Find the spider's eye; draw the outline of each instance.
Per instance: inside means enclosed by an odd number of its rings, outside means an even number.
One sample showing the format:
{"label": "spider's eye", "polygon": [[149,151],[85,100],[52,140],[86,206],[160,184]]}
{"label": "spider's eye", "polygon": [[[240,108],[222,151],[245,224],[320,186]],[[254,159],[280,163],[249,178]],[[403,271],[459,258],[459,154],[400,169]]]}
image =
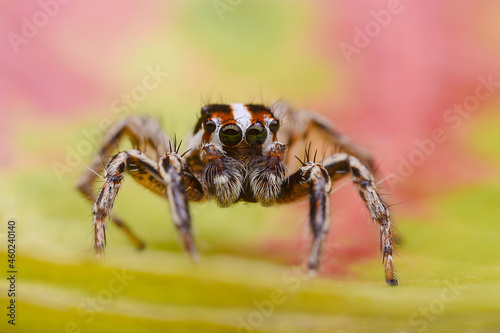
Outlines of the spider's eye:
{"label": "spider's eye", "polygon": [[279,129],[280,127],[279,121],[276,119],[274,119],[269,125],[269,127],[272,133],[276,133]]}
{"label": "spider's eye", "polygon": [[204,124],[204,130],[209,133],[213,133],[214,132],[216,128],[216,124],[211,120],[207,120]]}
{"label": "spider's eye", "polygon": [[248,128],[246,132],[246,140],[250,145],[254,146],[258,146],[264,143],[267,137],[267,132],[263,126],[259,123],[257,123]]}
{"label": "spider's eye", "polygon": [[227,124],[229,125],[226,125],[220,130],[219,137],[221,141],[224,145],[230,146],[234,146],[240,143],[242,139],[242,132],[240,128],[236,125],[232,124]]}

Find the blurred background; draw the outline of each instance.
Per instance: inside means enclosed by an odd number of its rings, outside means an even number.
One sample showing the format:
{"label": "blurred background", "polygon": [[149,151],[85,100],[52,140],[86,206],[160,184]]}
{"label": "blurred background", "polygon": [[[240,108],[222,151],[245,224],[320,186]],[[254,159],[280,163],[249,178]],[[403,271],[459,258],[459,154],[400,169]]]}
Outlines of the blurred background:
{"label": "blurred background", "polygon": [[[2,270],[7,271],[7,219],[17,221],[17,322],[10,326],[2,313],[0,330],[12,332],[299,332],[440,332],[447,331],[490,332],[500,330],[500,255],[497,248],[500,235],[500,61],[499,1],[406,0],[310,1],[287,0],[107,1],[96,2],[43,0],[0,3],[0,114],[0,201]],[[183,252],[170,219],[167,202],[126,178],[114,208],[146,243],[146,250],[138,252],[114,225],[109,224],[107,258],[96,261],[92,253],[91,205],[74,189],[79,176],[86,170],[110,124],[128,115],[148,115],[160,119],[166,132],[183,137],[193,129],[201,106],[210,102],[249,102],[271,104],[281,100],[298,109],[313,109],[332,120],[349,137],[374,153],[381,192],[392,206],[400,243],[396,259],[400,288],[385,287],[378,245],[378,233],[351,183],[341,180],[331,196],[331,230],[320,276],[307,280],[300,267],[309,254],[308,202],[272,208],[241,204],[222,210],[212,203],[191,206],[194,230],[202,259],[194,266]],[[0,280],[2,305],[8,304],[6,279]],[[128,139],[118,149],[130,149]]]}

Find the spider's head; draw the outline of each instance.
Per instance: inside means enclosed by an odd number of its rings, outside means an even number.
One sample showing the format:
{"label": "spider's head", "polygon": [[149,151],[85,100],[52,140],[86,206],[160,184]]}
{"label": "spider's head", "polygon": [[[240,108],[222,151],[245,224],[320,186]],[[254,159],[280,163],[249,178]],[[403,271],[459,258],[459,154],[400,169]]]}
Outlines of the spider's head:
{"label": "spider's head", "polygon": [[221,147],[236,148],[262,148],[264,151],[270,143],[277,140],[277,133],[279,129],[279,120],[275,117],[270,109],[262,105],[246,104],[212,104],[202,107],[201,118],[194,132],[203,131],[201,143],[211,143]]}

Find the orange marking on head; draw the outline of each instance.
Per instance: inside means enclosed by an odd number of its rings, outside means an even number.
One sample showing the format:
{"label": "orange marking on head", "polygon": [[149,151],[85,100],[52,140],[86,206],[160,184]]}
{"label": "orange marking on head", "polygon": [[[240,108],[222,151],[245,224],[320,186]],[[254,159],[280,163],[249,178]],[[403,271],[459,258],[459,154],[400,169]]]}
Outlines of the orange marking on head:
{"label": "orange marking on head", "polygon": [[230,123],[236,123],[236,122],[233,116],[232,111],[231,113],[225,112],[219,112],[217,111],[212,114],[212,118],[218,118],[221,122],[224,125]]}
{"label": "orange marking on head", "polygon": [[251,112],[252,116],[252,123],[256,123],[257,122],[262,124],[265,125],[265,120],[266,116],[269,117],[273,117],[271,116],[273,115],[266,111],[260,111],[256,112]]}

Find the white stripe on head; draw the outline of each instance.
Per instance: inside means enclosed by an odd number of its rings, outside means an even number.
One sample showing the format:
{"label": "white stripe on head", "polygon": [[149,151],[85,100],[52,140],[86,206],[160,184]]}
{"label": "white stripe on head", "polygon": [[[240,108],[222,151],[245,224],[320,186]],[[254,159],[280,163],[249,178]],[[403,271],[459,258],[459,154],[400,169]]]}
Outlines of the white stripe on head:
{"label": "white stripe on head", "polygon": [[251,125],[252,123],[252,115],[244,104],[238,103],[236,104],[230,104],[231,110],[232,108],[233,117],[238,124],[239,124],[244,134]]}

